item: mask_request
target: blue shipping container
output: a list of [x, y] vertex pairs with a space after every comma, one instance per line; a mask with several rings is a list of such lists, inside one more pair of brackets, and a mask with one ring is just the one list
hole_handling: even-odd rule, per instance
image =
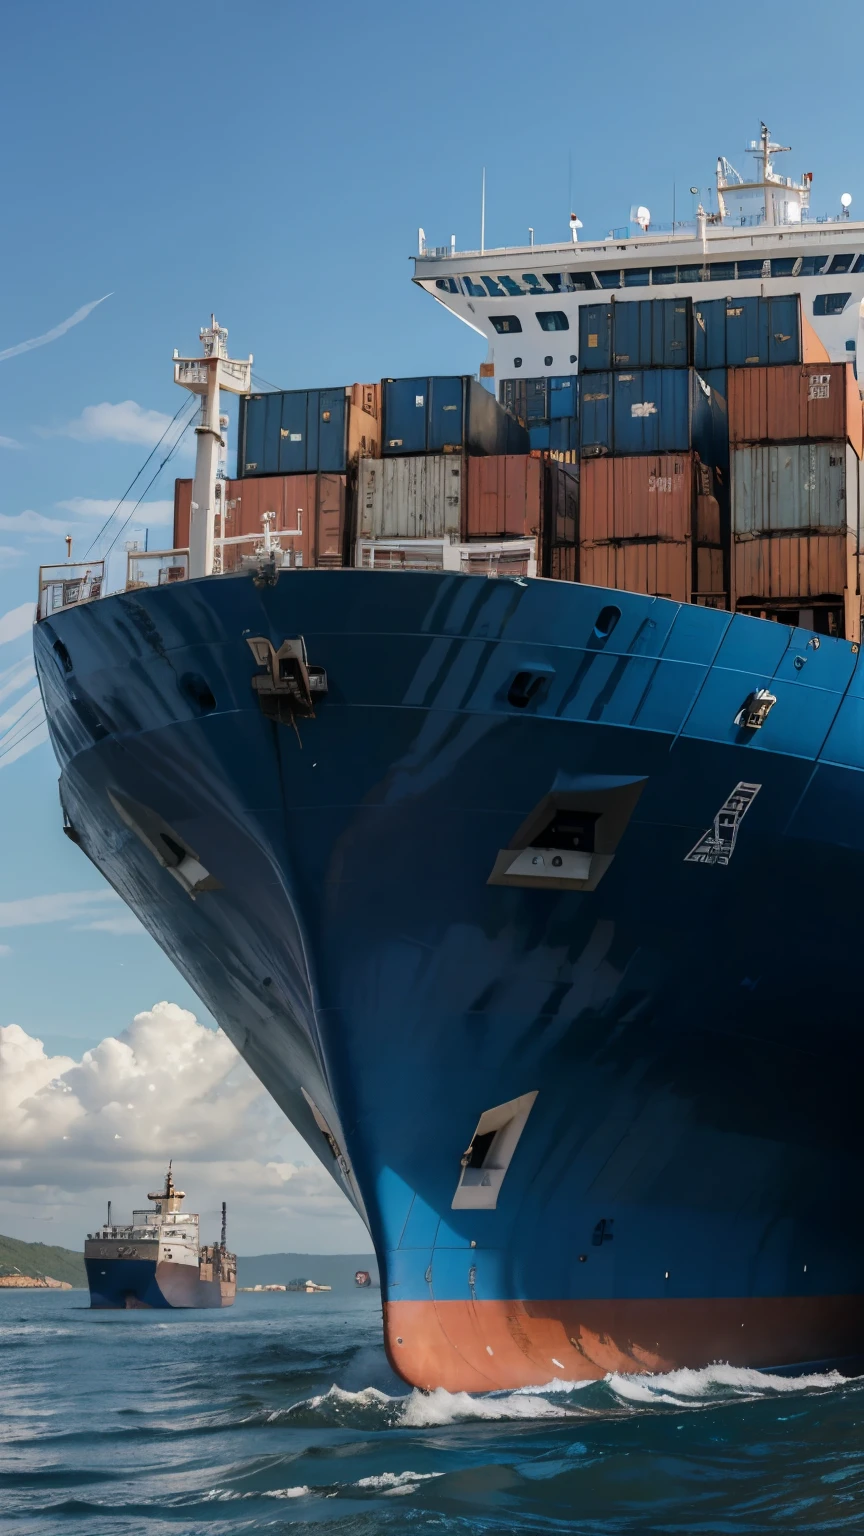
[[577, 414], [578, 384], [576, 375], [553, 377], [549, 378], [549, 406], [548, 411], [549, 419], [575, 418]]
[[580, 450], [584, 457], [613, 453], [612, 408], [612, 394], [613, 374], [608, 371], [583, 377], [581, 381], [580, 396], [579, 430]]
[[[632, 456], [686, 451], [695, 446], [706, 464], [728, 464], [728, 433], [725, 396], [696, 375], [695, 371], [675, 368], [598, 373], [581, 380], [579, 427], [580, 452], [586, 457], [601, 455]], [[694, 440], [694, 434], [700, 438], [701, 451]]]
[[695, 304], [693, 310], [694, 362], [698, 370], [737, 366], [771, 366], [800, 363], [802, 359], [800, 296], [793, 294], [766, 298], [757, 296], [711, 300]]
[[546, 422], [549, 418], [549, 405], [548, 400], [550, 381], [546, 376], [534, 378], [508, 379], [501, 381], [500, 392], [501, 404], [514, 416], [520, 419], [530, 428], [531, 424]]
[[386, 379], [381, 382], [384, 423], [383, 456], [403, 456], [465, 451], [472, 454], [493, 455], [529, 452], [529, 440], [527, 430], [497, 402], [493, 395], [471, 376], [441, 376], [429, 378]]
[[345, 387], [325, 390], [273, 392], [240, 399], [238, 475], [300, 474], [321, 472], [341, 474], [347, 470], [348, 403]]
[[612, 365], [612, 305], [608, 303], [590, 303], [579, 307], [579, 341], [578, 364], [580, 372], [608, 370]]
[[648, 300], [622, 300], [584, 306], [580, 311], [580, 342], [579, 365], [581, 372], [604, 371], [610, 369], [688, 367], [692, 360], [692, 306], [689, 298], [657, 298]]
[[567, 452], [579, 449], [578, 421], [575, 417], [554, 419], [549, 425], [549, 446], [552, 451]]
[[532, 423], [528, 428], [530, 447], [532, 451], [548, 450], [550, 446], [550, 423]]

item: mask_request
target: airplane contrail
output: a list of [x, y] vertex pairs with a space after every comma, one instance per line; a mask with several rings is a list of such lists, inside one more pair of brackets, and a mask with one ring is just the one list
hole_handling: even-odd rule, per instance
[[22, 342], [4, 350], [0, 350], [0, 361], [14, 357], [50, 343], [64, 335], [68, 330], [86, 319], [94, 309], [113, 294], [109, 293], [101, 298], [84, 305], [57, 326], [40, 336]]

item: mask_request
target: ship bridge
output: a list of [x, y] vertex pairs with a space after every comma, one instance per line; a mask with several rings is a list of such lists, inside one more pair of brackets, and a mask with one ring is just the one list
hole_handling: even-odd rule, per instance
[[864, 223], [849, 218], [850, 198], [845, 194], [838, 214], [815, 216], [810, 209], [811, 172], [796, 182], [775, 172], [773, 157], [787, 148], [774, 143], [764, 124], [760, 139], [752, 141], [747, 152], [757, 157], [757, 173], [749, 180], [721, 156], [717, 164], [717, 211], [708, 213], [700, 204], [694, 219], [653, 226], [648, 208], [634, 208], [632, 221], [597, 240], [579, 241], [580, 220], [570, 215], [570, 238], [554, 244], [529, 244], [489, 249], [458, 250], [453, 236], [448, 246], [429, 247], [421, 230], [413, 280], [487, 340], [487, 355], [479, 370], [500, 394], [502, 383], [512, 378], [568, 375], [579, 369], [579, 313], [582, 305], [610, 300], [625, 302], [653, 296], [699, 300], [801, 293], [803, 309], [835, 363], [853, 361], [856, 352], [859, 308], [864, 295]]

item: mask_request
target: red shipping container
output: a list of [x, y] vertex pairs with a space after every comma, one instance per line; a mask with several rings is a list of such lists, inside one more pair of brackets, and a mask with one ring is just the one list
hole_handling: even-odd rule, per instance
[[466, 531], [468, 539], [535, 535], [539, 533], [542, 519], [543, 464], [540, 460], [526, 454], [478, 457], [468, 458], [468, 491], [466, 517]]
[[609, 540], [637, 538], [681, 542], [690, 538], [692, 526], [695, 482], [693, 453], [627, 457], [607, 457], [584, 460], [581, 467], [580, 504], [580, 544], [589, 545]]
[[[223, 570], [237, 569], [243, 555], [253, 553], [255, 539], [264, 533], [264, 512], [275, 513], [270, 530], [275, 535], [281, 534], [281, 547], [292, 554], [291, 565], [311, 566], [317, 563], [339, 565], [343, 564], [347, 491], [346, 476], [332, 474], [252, 477], [224, 482], [225, 502], [222, 519], [217, 519], [216, 534], [229, 538], [248, 535], [248, 541], [240, 545], [226, 545], [223, 550]], [[177, 480], [175, 487], [174, 548], [188, 548], [192, 480]]]
[[850, 563], [854, 560], [854, 540], [851, 534], [841, 530], [833, 533], [804, 535], [768, 535], [735, 542], [733, 546], [733, 588], [736, 606], [743, 604], [750, 607], [772, 599], [841, 597], [848, 584]]
[[691, 546], [689, 542], [653, 541], [602, 543], [580, 546], [580, 579], [583, 583], [669, 598], [679, 602], [689, 602], [691, 598]]
[[864, 455], [864, 412], [852, 364], [825, 364], [734, 368], [728, 369], [728, 409], [730, 442], [734, 444], [849, 440], [859, 459]]

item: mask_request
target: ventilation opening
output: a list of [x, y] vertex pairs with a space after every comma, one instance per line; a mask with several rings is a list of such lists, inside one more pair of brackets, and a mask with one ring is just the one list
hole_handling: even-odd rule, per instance
[[621, 616], [621, 611], [616, 605], [608, 605], [600, 611], [594, 627], [594, 635], [599, 639], [608, 638], [614, 630]]
[[481, 1115], [470, 1143], [462, 1158], [462, 1171], [452, 1202], [452, 1209], [495, 1209], [502, 1185], [538, 1091], [532, 1091], [487, 1111]]
[[538, 700], [545, 692], [551, 677], [555, 674], [550, 670], [520, 671], [515, 675], [508, 691], [508, 702], [514, 707], [524, 709], [534, 700]]
[[580, 780], [572, 780], [574, 790], [554, 791], [544, 797], [516, 832], [509, 847], [499, 851], [488, 884], [567, 890], [593, 891], [612, 863], [619, 842], [636, 807], [646, 780], [624, 780], [605, 776], [584, 779], [584, 790], [576, 787]]
[[153, 810], [118, 792], [109, 791], [109, 799], [120, 818], [147, 848], [161, 866], [166, 869], [192, 898], [201, 892], [221, 889], [221, 883], [203, 865], [194, 849]]

